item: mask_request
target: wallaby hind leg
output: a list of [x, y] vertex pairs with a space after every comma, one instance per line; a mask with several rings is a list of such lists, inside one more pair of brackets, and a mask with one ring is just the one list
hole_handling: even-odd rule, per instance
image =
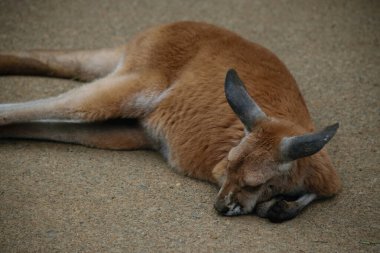
[[140, 73], [134, 73], [122, 75], [112, 75], [72, 90], [58, 96], [29, 102], [12, 104], [4, 104], [0, 105], [0, 125], [40, 120], [56, 121], [56, 120], [88, 122], [101, 121], [117, 118], [136, 118], [144, 116], [154, 106], [155, 98], [164, 90], [167, 85], [167, 81], [158, 74], [147, 71]]
[[120, 48], [95, 50], [79, 51], [70, 50], [64, 51], [54, 51], [40, 50], [16, 52], [0, 52], [0, 75], [30, 75], [47, 76], [72, 79], [76, 79], [82, 81], [91, 81], [98, 78], [104, 77], [115, 70], [119, 62], [123, 61], [125, 53], [125, 47], [118, 47]]
[[0, 138], [9, 138], [28, 139], [47, 140], [79, 144], [91, 147], [106, 149], [119, 150], [151, 149], [151, 145], [150, 142], [145, 135], [142, 128], [137, 122], [124, 121], [118, 120], [120, 121], [111, 121], [95, 123], [36, 123], [23, 123], [11, 125], [0, 126]]

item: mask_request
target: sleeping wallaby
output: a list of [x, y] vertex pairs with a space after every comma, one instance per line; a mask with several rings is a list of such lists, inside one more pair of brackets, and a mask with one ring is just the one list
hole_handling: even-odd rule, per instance
[[[259, 217], [266, 217], [275, 222], [291, 219], [315, 199], [333, 196], [340, 190], [340, 181], [323, 146], [336, 134], [338, 124], [331, 125], [320, 131], [315, 130], [305, 103], [294, 79], [282, 62], [272, 53], [261, 46], [243, 39], [234, 33], [208, 24], [192, 22], [180, 22], [153, 28], [138, 35], [124, 46], [112, 49], [80, 51], [40, 51], [0, 52], [0, 75], [38, 75], [74, 79], [90, 82], [58, 96], [29, 102], [0, 105], [0, 138], [26, 138], [75, 143], [97, 148], [121, 150], [152, 149], [159, 151], [171, 167], [185, 175], [217, 184], [220, 188], [214, 207], [219, 213], [228, 216], [256, 213]], [[133, 119], [137, 124], [130, 124], [128, 119]]]

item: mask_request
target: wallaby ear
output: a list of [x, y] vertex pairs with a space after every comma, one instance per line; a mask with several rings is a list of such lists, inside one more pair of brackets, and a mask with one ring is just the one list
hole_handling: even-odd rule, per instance
[[334, 135], [339, 127], [339, 123], [331, 125], [320, 131], [314, 133], [291, 137], [286, 137], [282, 139], [280, 146], [280, 152], [281, 156], [284, 161], [289, 161], [312, 155], [321, 150]]
[[243, 83], [234, 69], [230, 69], [227, 73], [225, 81], [225, 94], [228, 102], [232, 109], [242, 122], [247, 130], [250, 132], [256, 121], [266, 118], [265, 114], [261, 109], [249, 95]]

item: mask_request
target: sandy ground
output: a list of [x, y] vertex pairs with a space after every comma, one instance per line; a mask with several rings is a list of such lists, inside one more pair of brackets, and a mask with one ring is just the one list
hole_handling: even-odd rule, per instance
[[[343, 192], [332, 200], [315, 203], [294, 220], [280, 224], [271, 224], [266, 220], [251, 216], [228, 218], [217, 215], [212, 206], [217, 190], [214, 186], [178, 175], [169, 168], [158, 154], [146, 151], [116, 152], [92, 149], [74, 145], [44, 142], [0, 140], [0, 252], [267, 252], [380, 252], [379, 158], [380, 96], [379, 82], [380, 50], [380, 6], [379, 1], [275, 1], [241, 1], [213, 0], [161, 1], [41, 0], [28, 1], [1, 0], [0, 5], [0, 50], [43, 48], [99, 48], [122, 44], [138, 32], [153, 25], [180, 20], [193, 20], [204, 21], [226, 27], [271, 49], [285, 62], [298, 81], [317, 126], [321, 127], [339, 121], [341, 126], [337, 135], [327, 147], [344, 185]], [[57, 94], [80, 84], [71, 81], [31, 77], [0, 77], [0, 103], [30, 100]]]

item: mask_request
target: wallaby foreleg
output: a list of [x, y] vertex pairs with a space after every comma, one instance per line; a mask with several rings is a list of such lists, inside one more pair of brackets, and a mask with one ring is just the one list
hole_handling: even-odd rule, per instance
[[256, 212], [259, 217], [267, 218], [273, 222], [280, 222], [288, 220], [293, 218], [299, 214], [304, 208], [317, 198], [317, 195], [313, 193], [309, 193], [301, 196], [294, 201], [290, 201], [286, 200], [282, 197], [276, 197], [266, 202], [258, 204], [256, 208]]

